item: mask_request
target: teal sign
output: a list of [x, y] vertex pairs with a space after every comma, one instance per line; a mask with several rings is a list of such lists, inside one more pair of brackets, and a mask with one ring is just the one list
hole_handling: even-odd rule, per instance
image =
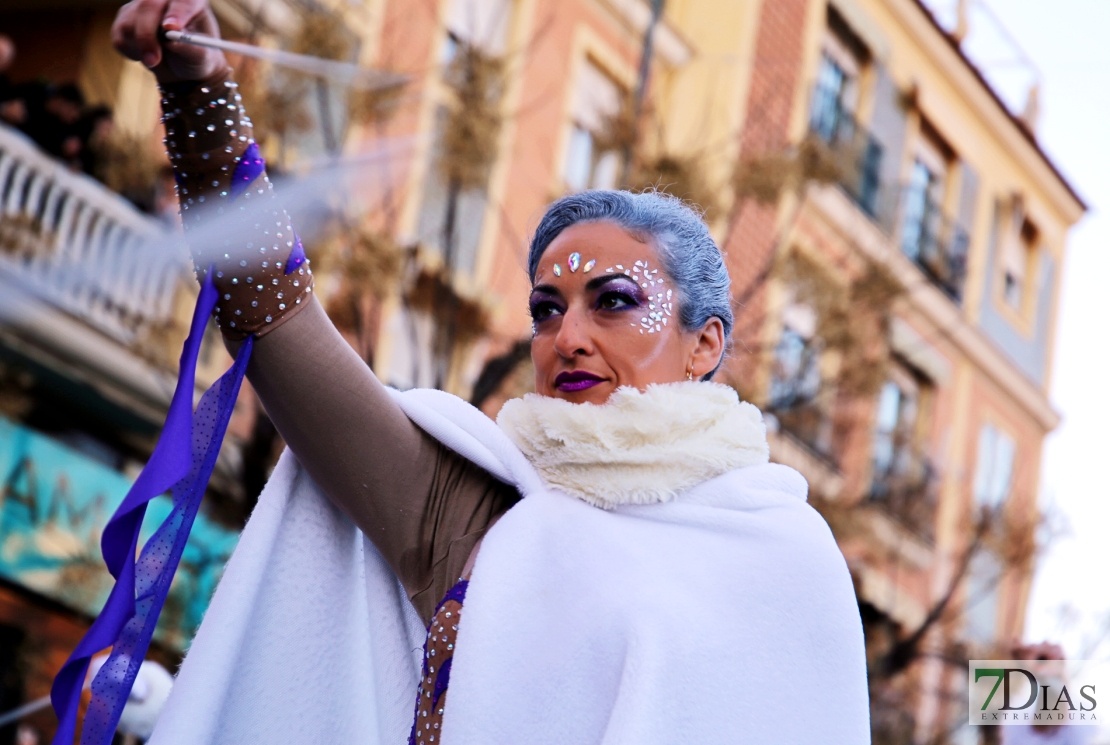
[[[114, 582], [100, 555], [100, 532], [132, 484], [124, 475], [46, 436], [0, 417], [0, 576], [89, 615], [98, 614]], [[198, 514], [159, 621], [156, 638], [171, 646], [182, 649], [195, 633], [224, 566], [237, 541], [239, 535]], [[170, 497], [162, 496], [148, 504], [142, 537], [144, 542], [171, 511]]]

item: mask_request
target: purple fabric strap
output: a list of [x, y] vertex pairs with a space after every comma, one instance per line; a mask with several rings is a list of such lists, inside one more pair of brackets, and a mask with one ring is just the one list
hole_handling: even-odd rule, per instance
[[[192, 407], [196, 365], [202, 338], [218, 295], [208, 279], [201, 289], [190, 332], [181, 357], [181, 371], [163, 431], [149, 461], [104, 530], [101, 543], [104, 559], [116, 582], [102, 610], [54, 680], [50, 698], [60, 721], [53, 743], [72, 745], [83, 685], [92, 656], [111, 646], [110, 656], [93, 681], [93, 697], [86, 715], [81, 743], [92, 745], [108, 745], [143, 659], [221, 445], [252, 347], [252, 338], [245, 339], [231, 368], [205, 393], [194, 414]], [[170, 490], [175, 507], [135, 560], [141, 526], [148, 502]]]
[[[196, 367], [203, 336], [219, 296], [208, 272], [202, 286], [180, 361], [180, 373], [162, 434], [148, 463], [103, 531], [101, 546], [106, 565], [116, 581], [103, 608], [54, 680], [50, 696], [59, 721], [53, 745], [72, 745], [84, 682], [92, 656], [111, 646], [111, 653], [92, 683], [92, 699], [85, 717], [81, 745], [110, 745], [121, 714], [148, 646], [218, 455], [253, 347], [253, 336], [244, 340], [230, 369], [203, 396], [193, 411]], [[173, 510], [135, 558], [147, 502], [169, 491], [173, 501]], [[236, 197], [266, 168], [253, 142], [238, 165], [231, 181]], [[303, 258], [303, 250], [293, 250]]]

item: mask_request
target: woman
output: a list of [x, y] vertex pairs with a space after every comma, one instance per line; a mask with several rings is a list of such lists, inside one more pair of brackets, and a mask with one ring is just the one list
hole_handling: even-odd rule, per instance
[[[219, 246], [193, 245], [198, 270], [219, 288], [217, 319], [231, 344], [254, 337], [248, 376], [297, 461], [284, 457], [253, 515], [185, 665], [154, 742], [339, 741], [424, 742], [663, 742], [860, 743], [868, 740], [862, 630], [847, 570], [826, 525], [805, 502], [805, 483], [795, 471], [769, 463], [759, 412], [710, 379], [721, 362], [732, 323], [727, 269], [702, 220], [676, 200], [653, 194], [590, 192], [556, 201], [538, 227], [529, 255], [537, 394], [505, 404], [495, 426], [459, 399], [433, 392], [394, 393], [384, 387], [342, 340], [311, 295], [312, 276], [284, 212], [260, 223], [248, 259]], [[202, 0], [135, 0], [122, 8], [112, 30], [117, 48], [153, 69], [162, 87], [167, 137], [187, 231], [203, 220], [202, 210], [253, 209], [272, 195], [225, 60], [219, 52], [158, 41], [159, 28], [219, 32]], [[412, 640], [423, 638], [421, 660], [411, 660]]]

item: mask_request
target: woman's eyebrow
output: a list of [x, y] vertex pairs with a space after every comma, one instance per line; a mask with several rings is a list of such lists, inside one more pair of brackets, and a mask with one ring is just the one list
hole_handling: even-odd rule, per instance
[[595, 290], [613, 280], [624, 280], [634, 285], [638, 286], [635, 279], [623, 273], [612, 273], [614, 274], [603, 275], [590, 280], [586, 285], [586, 290]]
[[561, 296], [561, 294], [553, 285], [537, 285], [532, 288], [531, 294], [537, 294], [537, 293], [546, 295]]

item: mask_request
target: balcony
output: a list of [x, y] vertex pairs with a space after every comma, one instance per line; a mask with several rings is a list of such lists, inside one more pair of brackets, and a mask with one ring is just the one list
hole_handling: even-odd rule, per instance
[[903, 189], [901, 230], [899, 238], [901, 251], [918, 266], [930, 281], [956, 303], [961, 303], [966, 278], [969, 237], [966, 230], [943, 212], [931, 197], [914, 183]]
[[868, 496], [868, 502], [887, 514], [910, 532], [930, 543], [934, 540], [940, 478], [936, 468], [928, 459], [905, 445], [898, 445], [892, 436], [879, 434], [876, 439], [872, 481]]
[[[183, 246], [162, 224], [137, 211], [132, 205], [94, 180], [72, 172], [38, 148], [19, 132], [0, 124], [0, 285], [5, 285], [4, 294], [25, 294], [32, 305], [44, 305], [84, 324], [129, 349], [134, 349], [159, 330], [173, 323], [174, 303], [178, 288], [190, 280], [189, 262]], [[10, 311], [5, 311], [2, 326], [10, 322]]]
[[826, 401], [828, 392], [824, 387], [819, 365], [821, 346], [818, 341], [808, 340], [787, 326], [775, 348], [772, 363], [772, 378], [765, 413], [773, 415], [775, 422], [774, 429], [806, 449], [813, 456], [836, 472], [837, 466], [831, 452], [831, 419], [828, 413]]
[[842, 188], [863, 212], [880, 223], [886, 215], [880, 177], [883, 154], [883, 147], [866, 128], [859, 124], [843, 104], [838, 90], [825, 86], [818, 86], [814, 91], [809, 126], [809, 137], [803, 146], [807, 148], [808, 174], [817, 181], [833, 181]]
[[187, 317], [188, 294], [195, 286], [185, 248], [172, 232], [93, 179], [71, 171], [40, 150], [20, 133], [0, 124], [0, 351], [38, 369], [45, 369], [150, 422], [160, 421], [168, 404]]

